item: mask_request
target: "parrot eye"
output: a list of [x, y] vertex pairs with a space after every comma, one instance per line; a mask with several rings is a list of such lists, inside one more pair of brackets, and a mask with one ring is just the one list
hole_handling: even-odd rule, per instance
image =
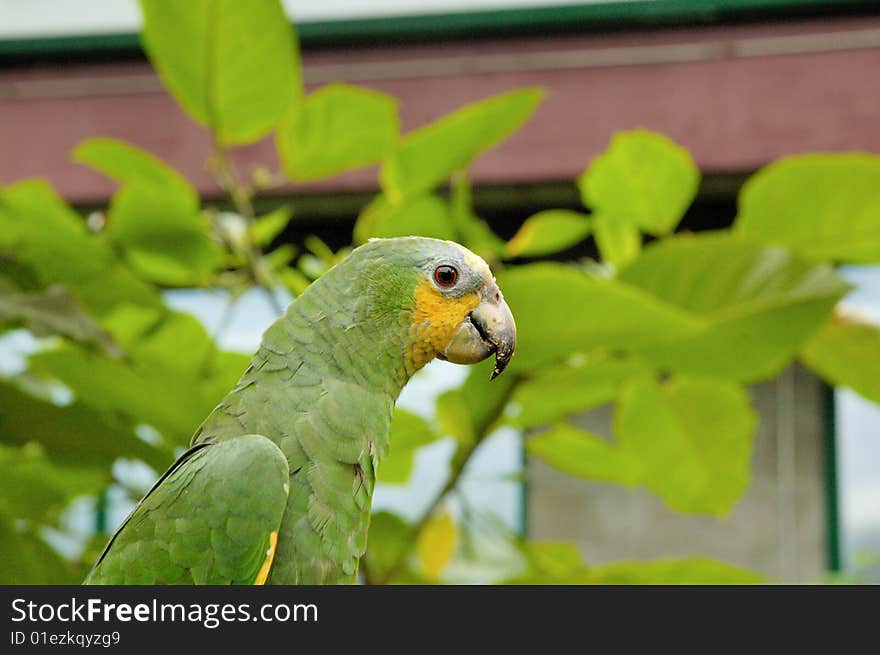
[[434, 280], [439, 287], [448, 289], [454, 286], [458, 278], [458, 271], [453, 267], [449, 265], [441, 265], [436, 268], [434, 272]]

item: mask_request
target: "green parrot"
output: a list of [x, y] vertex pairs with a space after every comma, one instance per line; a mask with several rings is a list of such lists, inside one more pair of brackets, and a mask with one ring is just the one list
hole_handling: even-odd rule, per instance
[[85, 584], [338, 584], [356, 582], [359, 560], [366, 550], [372, 496], [380, 462], [388, 449], [390, 424], [395, 401], [410, 377], [434, 357], [468, 365], [495, 355], [494, 377], [502, 372], [514, 353], [516, 332], [513, 317], [485, 261], [455, 242], [417, 237], [369, 240], [311, 285], [263, 335], [261, 345], [235, 387], [225, 396], [195, 432], [190, 447], [155, 484], [112, 537], [87, 577]]

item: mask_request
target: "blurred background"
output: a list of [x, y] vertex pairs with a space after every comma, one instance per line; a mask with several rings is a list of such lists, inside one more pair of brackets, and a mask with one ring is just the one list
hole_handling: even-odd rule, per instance
[[[473, 209], [502, 240], [514, 236], [526, 217], [547, 208], [583, 209], [574, 181], [619, 131], [645, 128], [665, 135], [689, 151], [703, 178], [678, 230], [695, 232], [730, 227], [737, 213], [737, 195], [749, 175], [784, 155], [819, 151], [880, 153], [880, 3], [812, 0], [570, 0], [284, 0], [284, 11], [297, 24], [306, 91], [337, 81], [356, 84], [397, 98], [401, 133], [414, 130], [471, 102], [520, 87], [542, 87], [546, 98], [519, 131], [475, 160], [470, 169]], [[488, 516], [474, 533], [480, 558], [454, 557], [443, 570], [443, 582], [494, 581], [515, 575], [518, 553], [492, 535], [519, 535], [533, 541], [573, 543], [584, 560], [595, 566], [619, 561], [709, 557], [751, 570], [774, 582], [880, 581], [880, 407], [847, 388], [833, 388], [801, 363], [791, 363], [776, 378], [747, 387], [759, 420], [750, 460], [751, 478], [744, 494], [723, 518], [675, 511], [647, 489], [570, 476], [524, 453], [523, 431], [506, 425], [493, 432], [475, 454], [448, 509], [457, 525]], [[0, 186], [35, 177], [44, 179], [86, 220], [99, 220], [117, 184], [72, 160], [70, 153], [80, 142], [99, 135], [125, 140], [161, 158], [187, 178], [205, 201], [229, 210], [229, 202], [205, 163], [212, 150], [211, 136], [178, 107], [140, 48], [141, 11], [136, 0], [0, 0]], [[314, 252], [314, 235], [334, 253], [350, 244], [354, 222], [378, 189], [375, 166], [341, 173], [326, 180], [276, 183], [254, 202], [258, 212], [285, 202], [295, 216], [273, 240], [275, 246], [290, 244], [303, 253]], [[113, 481], [100, 493], [65, 497], [56, 523], [39, 534], [68, 560], [91, 555], [162, 468], [124, 457], [113, 459]], [[232, 296], [223, 290], [166, 285], [164, 304], [196, 317], [224, 350], [252, 354], [263, 331], [296, 292], [280, 286], [273, 301], [257, 288]], [[416, 522], [444, 485], [455, 444], [446, 437], [418, 449], [408, 481], [379, 485], [374, 508]], [[402, 408], [433, 422], [436, 398], [463, 383], [467, 369], [435, 361], [414, 379], [399, 402]], [[847, 264], [840, 273], [854, 286], [840, 308], [867, 323], [880, 324], [880, 266]], [[0, 375], [9, 380], [27, 370], [27, 357], [44, 347], [39, 337], [20, 327], [0, 333]], [[240, 172], [278, 168], [272, 137], [230, 151]], [[571, 424], [601, 434], [611, 430], [612, 412], [607, 404], [575, 415]], [[564, 261], [597, 256], [596, 242], [591, 237], [544, 259]], [[53, 402], [64, 407], [69, 389], [57, 384]]]

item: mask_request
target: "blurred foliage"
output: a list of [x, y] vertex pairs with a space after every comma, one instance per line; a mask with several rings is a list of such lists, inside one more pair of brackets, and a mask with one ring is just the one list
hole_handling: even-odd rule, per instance
[[526, 557], [527, 565], [522, 574], [505, 582], [509, 584], [721, 584], [750, 584], [762, 582], [761, 576], [749, 570], [706, 558], [696, 557], [685, 561], [677, 560], [661, 560], [650, 562], [637, 562], [623, 561], [603, 566], [589, 567], [582, 563], [578, 550], [571, 544], [552, 542], [526, 544], [523, 549]]
[[292, 180], [305, 180], [320, 179], [348, 169], [375, 163], [393, 146], [399, 131], [396, 100], [379, 92], [342, 84], [330, 84], [313, 93], [289, 110], [277, 129], [277, 141], [278, 151], [286, 173]]
[[[164, 470], [220, 397], [234, 384], [249, 358], [220, 350], [198, 321], [163, 304], [162, 288], [224, 289], [232, 300], [255, 286], [272, 299], [282, 285], [295, 296], [349, 251], [334, 252], [313, 236], [302, 253], [287, 244], [271, 249], [293, 216], [283, 203], [262, 217], [253, 213], [253, 194], [286, 180], [316, 180], [378, 162], [380, 192], [359, 215], [352, 240], [355, 245], [371, 237], [416, 234], [456, 239], [488, 259], [519, 323], [519, 348], [507, 374], [487, 386], [489, 363], [472, 368], [462, 386], [440, 394], [430, 420], [399, 409], [394, 418], [391, 453], [379, 472], [384, 484], [407, 482], [419, 449], [449, 437], [454, 446], [447, 480], [423, 515], [413, 520], [382, 511], [374, 515], [363, 570], [368, 583], [449, 581], [456, 563], [480, 558], [474, 545], [495, 519], [447, 509], [474, 453], [499, 426], [524, 431], [527, 453], [570, 475], [648, 489], [677, 511], [725, 516], [748, 487], [756, 416], [744, 385], [771, 378], [798, 357], [828, 381], [880, 401], [880, 332], [834, 313], [848, 287], [834, 270], [835, 263], [880, 263], [880, 158], [868, 155], [806, 155], [784, 159], [756, 173], [743, 188], [734, 228], [696, 235], [675, 232], [698, 189], [699, 173], [685, 148], [644, 129], [619, 133], [577, 180], [587, 212], [548, 208], [525, 219], [507, 243], [473, 210], [468, 170], [471, 161], [521, 128], [542, 101], [540, 89], [520, 89], [476, 102], [410, 133], [399, 134], [396, 99], [365, 89], [337, 83], [303, 94], [296, 36], [277, 0], [166, 2], [143, 0], [145, 50], [172, 96], [213, 138], [209, 167], [235, 207], [230, 211], [204, 204], [189, 181], [153, 155], [116, 139], [94, 138], [79, 145], [71, 156], [120, 184], [107, 209], [85, 220], [40, 180], [28, 180], [0, 189], [0, 332], [28, 331], [39, 344], [22, 369], [5, 373], [0, 382], [0, 569], [3, 583], [58, 583], [79, 581], [106, 535], [97, 534], [82, 548], [58, 548], [58, 536], [70, 531], [63, 514], [75, 498], [101, 498], [110, 485], [122, 486], [133, 502], [144, 490], [125, 486], [115, 465], [126, 459]], [[496, 578], [514, 583], [682, 583], [755, 582], [760, 575], [703, 558], [589, 566], [572, 544], [536, 543], [505, 533], [516, 570]], [[274, 131], [282, 172], [258, 167], [243, 181], [229, 156], [229, 146], [252, 143]], [[601, 404], [614, 407], [613, 435], [591, 435], [572, 424], [570, 417]], [[593, 237], [602, 261], [544, 262]]]
[[477, 155], [506, 138], [526, 121], [541, 100], [543, 93], [537, 89], [523, 89], [504, 94], [466, 106], [428, 125], [403, 136], [386, 154], [381, 166], [380, 181], [383, 192], [392, 203], [396, 204], [437, 187], [457, 171], [465, 169]]
[[670, 507], [678, 510], [725, 515], [747, 487], [751, 452], [750, 438], [757, 424], [757, 418], [749, 405], [748, 394], [737, 385], [729, 382], [676, 376], [662, 384], [647, 376], [628, 385], [618, 397], [614, 419], [615, 444], [562, 422], [528, 441], [528, 452], [572, 475], [615, 482], [629, 486], [643, 485], [663, 498]]
[[217, 141], [224, 144], [244, 144], [253, 142], [272, 131], [277, 125], [280, 117], [301, 97], [302, 87], [298, 45], [294, 31], [287, 20], [280, 2], [262, 0], [246, 4], [232, 0], [196, 0], [171, 6], [163, 0], [140, 0], [144, 21], [142, 41], [150, 60], [170, 92], [191, 117], [211, 130]]

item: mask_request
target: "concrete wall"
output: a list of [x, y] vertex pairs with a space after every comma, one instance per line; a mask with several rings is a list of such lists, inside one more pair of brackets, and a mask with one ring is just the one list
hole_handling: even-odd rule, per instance
[[[570, 477], [534, 459], [529, 463], [529, 537], [540, 540], [564, 540], [578, 544], [585, 562], [595, 564], [627, 559], [677, 558], [700, 555], [717, 558], [763, 572], [775, 582], [819, 582], [826, 568], [827, 538], [825, 497], [826, 479], [824, 455], [823, 392], [820, 381], [800, 366], [786, 370], [776, 381], [753, 386], [749, 391], [761, 421], [754, 442], [751, 485], [727, 517], [721, 518], [681, 514], [667, 508], [658, 496], [642, 488], [633, 489]], [[579, 415], [573, 423], [599, 434], [610, 434], [611, 410], [607, 406]], [[786, 402], [793, 400], [792, 440], [786, 439]]]

